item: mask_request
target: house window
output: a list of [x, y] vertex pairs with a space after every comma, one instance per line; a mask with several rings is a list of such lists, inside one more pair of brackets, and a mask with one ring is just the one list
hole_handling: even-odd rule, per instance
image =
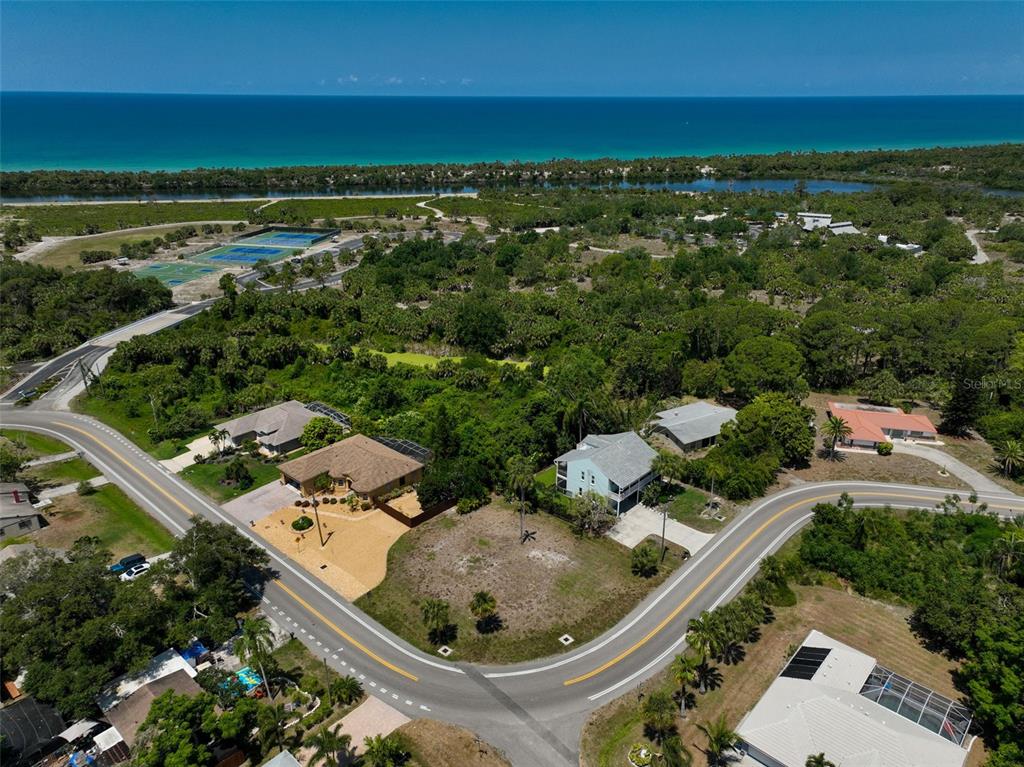
[[593, 486], [595, 483], [595, 477], [592, 475], [591, 474], [590, 480], [590, 484]]
[[580, 473], [581, 475], [581, 480], [584, 480], [585, 478], [585, 471], [583, 470], [582, 469]]

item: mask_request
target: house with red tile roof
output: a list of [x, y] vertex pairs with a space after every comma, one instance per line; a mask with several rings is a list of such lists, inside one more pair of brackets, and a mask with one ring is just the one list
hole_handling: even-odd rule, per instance
[[926, 416], [905, 413], [897, 408], [873, 406], [834, 402], [828, 402], [828, 414], [844, 420], [851, 430], [851, 434], [842, 440], [842, 445], [873, 448], [882, 442], [891, 442], [896, 439], [919, 441], [935, 441], [937, 437], [937, 429]]

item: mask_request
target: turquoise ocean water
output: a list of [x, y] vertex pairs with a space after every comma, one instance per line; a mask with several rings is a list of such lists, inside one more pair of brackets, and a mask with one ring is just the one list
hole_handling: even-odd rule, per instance
[[297, 165], [544, 160], [560, 157], [582, 158], [765, 153], [780, 151], [930, 147], [1024, 141], [1024, 96], [992, 97], [783, 98], [608, 98], [409, 98], [9, 93], [0, 93], [0, 167], [5, 170], [51, 169], [168, 170], [198, 167], [259, 167]]

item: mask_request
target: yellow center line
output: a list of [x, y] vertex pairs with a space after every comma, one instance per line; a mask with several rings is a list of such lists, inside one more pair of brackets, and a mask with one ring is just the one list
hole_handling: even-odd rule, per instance
[[[295, 592], [278, 579], [273, 581], [295, 601], [343, 638], [375, 661], [389, 669], [417, 683], [418, 677], [396, 666], [374, 653], [315, 609]], [[64, 427], [80, 433], [105, 449], [192, 518], [196, 515], [190, 509], [131, 463], [117, 451], [98, 438], [84, 430], [69, 424], [62, 424]]]
[[[763, 523], [736, 548], [667, 616], [647, 634], [633, 645], [600, 666], [582, 675], [566, 680], [563, 685], [569, 686], [589, 679], [607, 670], [633, 653], [653, 638], [678, 616], [720, 573], [726, 567], [756, 538], [762, 534], [770, 525], [797, 507], [836, 497], [830, 494], [799, 501], [786, 507], [772, 516]], [[935, 501], [933, 497], [912, 495], [872, 492], [859, 492], [856, 497], [872, 496], [931, 501]]]
[[275, 579], [274, 583], [287, 593], [291, 598], [320, 620], [327, 626], [371, 658], [392, 671], [405, 677], [414, 682], [419, 682], [418, 677], [396, 666], [373, 652], [328, 619], [290, 588], [280, 581]]

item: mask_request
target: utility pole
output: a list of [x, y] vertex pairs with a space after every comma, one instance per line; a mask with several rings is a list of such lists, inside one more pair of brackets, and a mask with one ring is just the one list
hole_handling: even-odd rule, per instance
[[667, 517], [668, 504], [664, 504], [662, 508], [662, 514], [663, 520], [661, 536], [661, 554], [660, 558], [663, 562], [665, 555], [666, 547], [665, 540]]
[[325, 542], [322, 531], [318, 513], [318, 502], [314, 494], [311, 501], [311, 505], [313, 509], [319, 536], [321, 548], [325, 547]]
[[88, 376], [88, 372], [85, 368], [82, 362], [81, 358], [77, 359], [77, 363], [87, 394], [91, 394], [91, 391]]

